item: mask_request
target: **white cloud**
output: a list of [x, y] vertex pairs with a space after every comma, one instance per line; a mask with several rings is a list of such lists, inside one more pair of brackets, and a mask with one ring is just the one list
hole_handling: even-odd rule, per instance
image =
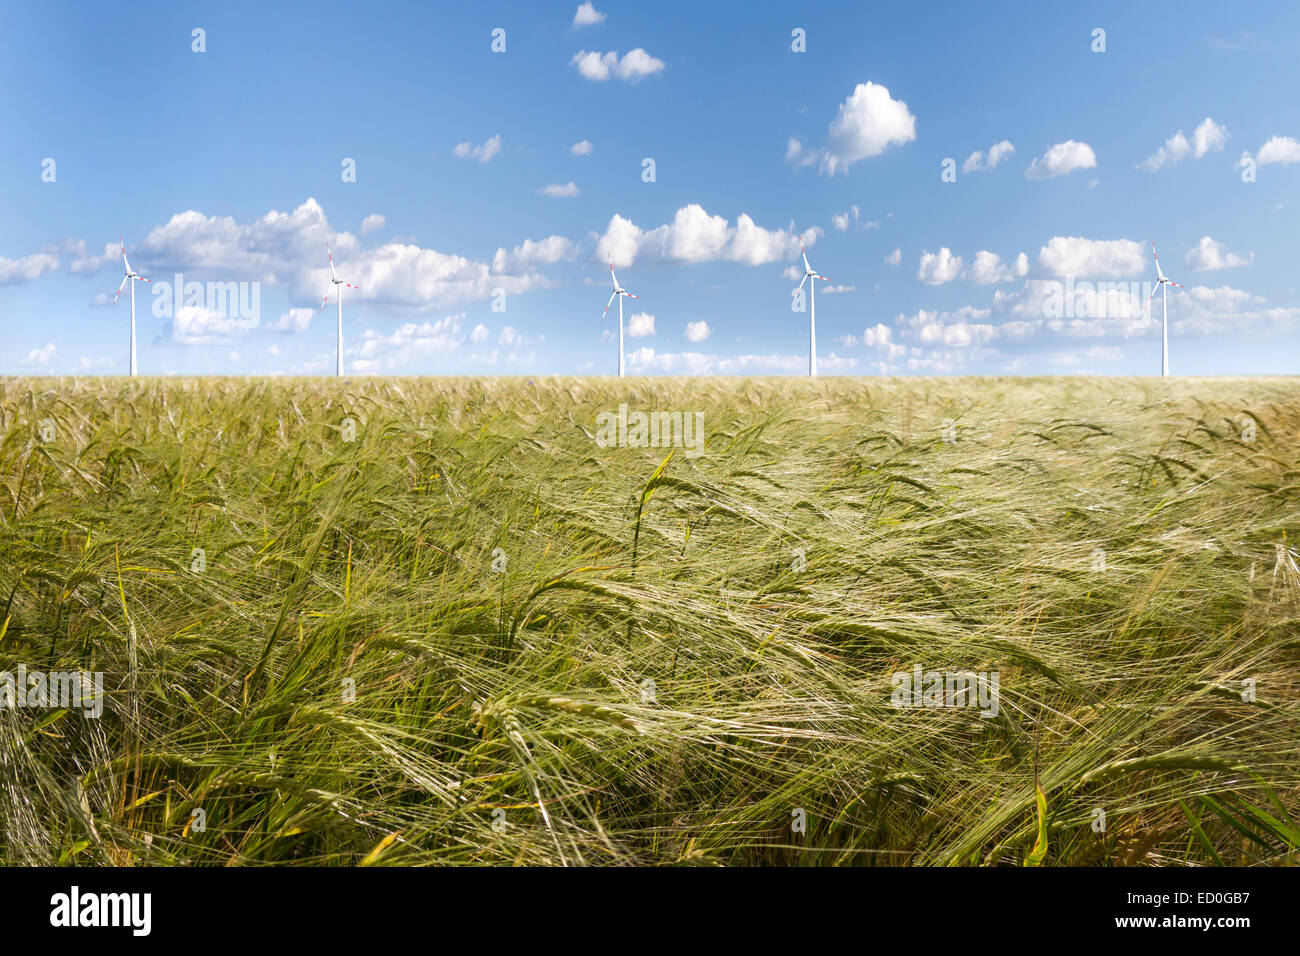
[[893, 330], [888, 326], [879, 323], [873, 327], [866, 327], [861, 336], [847, 335], [840, 338], [841, 343], [847, 347], [862, 346], [876, 349], [884, 353], [884, 358], [891, 361], [901, 357], [906, 353], [906, 347], [893, 341]]
[[365, 217], [360, 228], [361, 235], [366, 235], [377, 230], [382, 229], [386, 226], [386, 218], [381, 214], [376, 213]]
[[628, 336], [632, 338], [640, 338], [655, 335], [655, 316], [643, 312], [633, 314], [628, 321]]
[[839, 231], [844, 231], [848, 229], [849, 223], [849, 212], [832, 214], [832, 223], [834, 228]]
[[16, 260], [0, 257], [0, 286], [14, 285], [37, 279], [42, 275], [58, 268], [59, 260], [53, 253], [43, 252], [24, 256]]
[[989, 149], [986, 163], [984, 152], [979, 150], [971, 153], [964, 163], [962, 169], [963, 173], [992, 170], [1016, 150], [1008, 140], [1004, 140], [995, 144]]
[[503, 327], [498, 337], [498, 346], [511, 347], [523, 344], [523, 337], [512, 327], [508, 325]]
[[629, 367], [641, 371], [656, 371], [665, 373], [708, 374], [720, 374], [770, 372], [796, 373], [807, 369], [808, 356], [770, 354], [766, 355], [749, 354], [726, 358], [711, 354], [695, 352], [673, 353], [657, 353], [654, 348], [643, 347], [630, 353], [627, 358]]
[[647, 231], [617, 214], [612, 217], [604, 234], [597, 240], [596, 257], [600, 262], [612, 258], [615, 267], [629, 266], [639, 259], [663, 260], [687, 264], [718, 260], [724, 260], [756, 265], [788, 259], [797, 255], [800, 242], [811, 245], [821, 230], [814, 228], [797, 235], [792, 228], [769, 230], [757, 226], [747, 214], [738, 214], [734, 228], [724, 217], [709, 215], [699, 204], [690, 204], [677, 210], [672, 222]]
[[471, 343], [477, 344], [486, 340], [490, 334], [488, 328], [480, 322], [474, 328], [470, 334], [469, 339]]
[[460, 142], [453, 150], [453, 155], [462, 159], [474, 159], [481, 163], [488, 163], [501, 151], [501, 137], [497, 133], [477, 147], [468, 142]]
[[[99, 256], [87, 255], [87, 247], [83, 239], [73, 244], [71, 251], [75, 251], [76, 257], [67, 270], [73, 274], [83, 274], [87, 275], [96, 273], [111, 263], [121, 264], [121, 250], [120, 241], [110, 241], [105, 243], [103, 255]], [[4, 269], [0, 267], [0, 275]]]
[[902, 255], [900, 248], [896, 248], [882, 260], [888, 265], [896, 267], [901, 263]]
[[360, 345], [348, 351], [355, 357], [351, 365], [357, 372], [371, 372], [407, 365], [421, 357], [457, 351], [463, 343], [461, 332], [464, 312], [434, 322], [406, 323], [389, 335], [385, 335], [372, 329], [365, 329]]
[[1187, 254], [1184, 264], [1196, 271], [1207, 271], [1241, 267], [1248, 265], [1253, 261], [1253, 252], [1249, 259], [1229, 251], [1224, 244], [1216, 241], [1205, 235]]
[[282, 314], [278, 319], [268, 323], [266, 327], [268, 331], [303, 332], [309, 328], [310, 321], [319, 310], [307, 308], [293, 308]]
[[1011, 281], [1013, 277], [1011, 270], [996, 253], [986, 250], [976, 252], [967, 274], [969, 279], [977, 284], [984, 285]]
[[566, 184], [549, 184], [538, 191], [540, 194], [549, 198], [572, 198], [578, 196], [580, 191], [574, 182], [571, 181]]
[[52, 341], [41, 347], [31, 350], [24, 359], [19, 363], [25, 366], [48, 366], [52, 361], [57, 351], [55, 344]]
[[1115, 362], [1121, 359], [1123, 355], [1122, 349], [1117, 346], [1104, 346], [1098, 345], [1082, 350], [1067, 352], [1057, 352], [1050, 355], [1047, 359], [1053, 364], [1075, 367], [1085, 361]]
[[509, 273], [485, 263], [403, 242], [388, 242], [372, 250], [363, 250], [356, 235], [333, 231], [319, 203], [310, 198], [291, 213], [272, 211], [247, 223], [238, 223], [231, 217], [209, 217], [192, 210], [174, 215], [166, 224], [152, 228], [145, 240], [132, 250], [132, 265], [141, 271], [183, 272], [196, 278], [208, 276], [235, 277], [288, 288], [290, 305], [318, 307], [330, 283], [324, 244], [331, 242], [339, 276], [361, 287], [348, 292], [349, 298], [417, 312], [487, 299], [497, 287], [512, 295], [549, 285], [545, 278], [533, 272]]
[[492, 271], [500, 275], [516, 270], [523, 270], [544, 265], [551, 265], [574, 256], [577, 249], [576, 245], [566, 238], [557, 235], [553, 235], [539, 241], [528, 239], [508, 252], [503, 248], [498, 249], [493, 258]]
[[1261, 146], [1256, 156], [1257, 164], [1264, 165], [1278, 163], [1287, 164], [1300, 162], [1300, 143], [1295, 138], [1274, 136]]
[[231, 336], [243, 334], [257, 324], [258, 318], [244, 319], [238, 315], [228, 316], [220, 311], [198, 304], [178, 308], [170, 324], [172, 340], [182, 344], [210, 344], [220, 342]]
[[1070, 140], [1053, 145], [1041, 158], [1033, 160], [1025, 173], [1027, 179], [1042, 180], [1067, 174], [1078, 169], [1095, 168], [1097, 164], [1095, 154], [1091, 147], [1086, 143]]
[[600, 24], [606, 19], [606, 14], [596, 10], [590, 0], [586, 0], [577, 7], [572, 23], [572, 28], [578, 28]]
[[1029, 267], [1027, 255], [1022, 251], [1016, 258], [1013, 269], [1015, 276], [1022, 277], [1028, 275]]
[[1228, 138], [1228, 134], [1225, 126], [1215, 123], [1211, 118], [1207, 117], [1195, 128], [1192, 140], [1194, 157], [1200, 159], [1210, 151], [1218, 151], [1223, 149]]
[[576, 156], [582, 156], [591, 155], [593, 151], [593, 144], [589, 141], [584, 139], [574, 144], [571, 148], [571, 153]]
[[700, 320], [701, 321], [690, 322], [685, 326], [684, 336], [687, 341], [694, 343], [702, 342], [706, 340], [710, 337], [712, 330], [706, 321]]
[[959, 256], [953, 256], [949, 248], [945, 246], [936, 255], [923, 250], [916, 277], [925, 284], [938, 285], [953, 281], [961, 275], [963, 270], [963, 259]]
[[1079, 237], [1067, 237], [1055, 236], [1039, 250], [1038, 263], [1049, 274], [1061, 276], [1112, 278], [1140, 273], [1145, 267], [1145, 247], [1141, 243], [1125, 239], [1111, 240], [1096, 240]]
[[617, 52], [609, 52], [602, 54], [592, 51], [580, 51], [574, 55], [570, 62], [584, 78], [597, 82], [604, 82], [612, 77], [629, 82], [636, 82], [642, 78], [664, 71], [666, 63], [648, 54], [644, 49], [636, 48], [623, 55], [621, 60]]
[[821, 291], [825, 294], [840, 294], [849, 293], [855, 291], [857, 287], [850, 285], [840, 284], [838, 285], [824, 285]]
[[1167, 139], [1164, 145], [1137, 167], [1154, 172], [1167, 165], [1175, 165], [1190, 155], [1200, 160], [1209, 151], [1223, 149], [1228, 137], [1226, 128], [1207, 117], [1196, 127], [1190, 142], [1184, 135], [1181, 129]]
[[792, 138], [788, 141], [786, 159], [800, 166], [818, 162], [823, 173], [833, 176], [838, 171], [847, 172], [853, 163], [879, 155], [892, 145], [900, 145], [916, 139], [915, 119], [904, 101], [893, 99], [885, 86], [867, 82], [858, 85], [840, 106], [836, 117], [829, 126], [826, 146], [819, 150], [806, 153], [801, 144]]

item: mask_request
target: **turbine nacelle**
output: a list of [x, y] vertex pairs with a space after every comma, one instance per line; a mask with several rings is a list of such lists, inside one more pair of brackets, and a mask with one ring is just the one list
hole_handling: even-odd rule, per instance
[[153, 281], [139, 274], [130, 267], [125, 250], [124, 240], [120, 237], [120, 243], [124, 267], [124, 277], [117, 290], [113, 299], [113, 304], [115, 305], [123, 289], [126, 285], [128, 281], [135, 280], [147, 282]]
[[604, 311], [602, 312], [601, 321], [605, 318], [615, 298], [622, 296], [637, 299], [640, 297], [625, 290], [617, 281], [612, 262], [612, 256], [610, 256], [609, 261], [613, 291]]

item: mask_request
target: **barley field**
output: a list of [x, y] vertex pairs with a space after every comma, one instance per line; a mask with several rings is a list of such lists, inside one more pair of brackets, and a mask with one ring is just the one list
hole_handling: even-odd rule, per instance
[[[1291, 379], [205, 379], [0, 379], [0, 671], [102, 674], [101, 711], [10, 698], [0, 712], [0, 863], [99, 865], [1295, 865], [1300, 853], [1300, 379]], [[997, 706], [898, 706], [895, 676], [917, 672], [996, 674]], [[629, 411], [699, 413], [699, 447], [598, 440], [598, 415]]]

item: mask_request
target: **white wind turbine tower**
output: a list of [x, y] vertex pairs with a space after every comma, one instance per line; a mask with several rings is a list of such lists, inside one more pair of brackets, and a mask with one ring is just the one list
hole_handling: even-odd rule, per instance
[[1153, 254], [1157, 276], [1156, 286], [1148, 300], [1148, 306], [1157, 291], [1162, 291], [1163, 307], [1162, 334], [1162, 377], [1169, 377], [1168, 344], [1167, 317], [1167, 288], [1171, 285], [1178, 288], [1184, 288], [1179, 284], [1174, 282], [1164, 275], [1159, 265], [1154, 242], [1152, 242]]
[[[340, 279], [335, 271], [332, 256], [332, 252], [326, 242], [331, 274], [331, 283], [335, 288], [337, 311], [337, 342], [336, 375], [342, 377], [344, 373], [343, 366], [343, 336], [341, 303], [343, 286], [359, 290], [359, 287]], [[330, 292], [328, 289], [319, 311], [322, 311], [327, 303]]]
[[115, 305], [122, 290], [130, 280], [131, 284], [131, 312], [130, 333], [129, 376], [137, 376], [137, 361], [136, 336], [134, 280], [149, 282], [153, 281], [140, 275], [132, 270], [127, 259], [125, 251], [124, 241], [120, 236], [125, 275], [114, 297], [113, 304]]
[[619, 301], [619, 326], [618, 377], [624, 377], [623, 309], [623, 297], [638, 299], [639, 297], [628, 292], [618, 284], [613, 267], [611, 254], [610, 259], [610, 269], [613, 286], [613, 291], [601, 318], [602, 323], [616, 296]]
[[821, 275], [812, 270], [806, 256], [806, 249], [801, 242], [801, 252], [805, 269], [803, 277], [798, 288], [802, 289], [804, 283], [811, 279], [810, 288], [810, 342], [809, 375], [813, 377], [817, 376], [815, 325], [815, 281], [819, 279], [827, 281], [827, 277]]

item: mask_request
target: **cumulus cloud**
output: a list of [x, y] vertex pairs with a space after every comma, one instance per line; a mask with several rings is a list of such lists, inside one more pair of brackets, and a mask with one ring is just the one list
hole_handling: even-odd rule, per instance
[[1075, 170], [1095, 168], [1097, 164], [1094, 151], [1088, 144], [1072, 140], [1052, 145], [1042, 157], [1032, 160], [1025, 173], [1027, 179], [1042, 180], [1065, 175]]
[[585, 79], [603, 83], [612, 77], [627, 82], [636, 82], [643, 78], [663, 71], [666, 66], [665, 62], [650, 55], [643, 48], [636, 48], [619, 57], [618, 52], [608, 52], [603, 55], [594, 51], [580, 51], [574, 55], [570, 62]]
[[593, 144], [589, 141], [584, 139], [574, 144], [571, 148], [571, 153], [576, 156], [582, 156], [591, 155], [593, 151]]
[[963, 272], [963, 259], [959, 256], [954, 256], [946, 245], [937, 253], [923, 251], [916, 277], [925, 284], [934, 285], [943, 284], [957, 279]]
[[628, 321], [628, 337], [633, 338], [640, 338], [655, 335], [655, 316], [643, 312], [633, 314]]
[[[627, 358], [629, 367], [637, 371], [676, 374], [714, 375], [744, 373], [799, 373], [807, 370], [808, 356], [772, 354], [749, 354], [727, 357], [697, 352], [661, 353], [650, 347], [642, 347], [630, 353]], [[839, 358], [832, 353], [831, 357], [818, 359], [822, 368], [851, 367], [852, 361]]]
[[1274, 136], [1261, 146], [1256, 156], [1256, 160], [1259, 165], [1265, 165], [1277, 163], [1286, 164], [1300, 162], [1300, 142], [1291, 137]]
[[591, 0], [586, 0], [577, 7], [572, 23], [573, 29], [600, 24], [606, 19], [606, 14], [595, 9]]
[[875, 349], [883, 353], [884, 358], [891, 361], [901, 357], [906, 354], [906, 347], [893, 341], [893, 328], [879, 323], [874, 326], [867, 326], [860, 337], [851, 334], [840, 337], [840, 342], [846, 347], [852, 347], [861, 346]]
[[900, 248], [895, 248], [892, 252], [885, 256], [883, 261], [888, 265], [896, 267], [901, 264], [902, 254]]
[[987, 154], [987, 160], [984, 151], [978, 150], [970, 154], [964, 163], [962, 169], [963, 173], [992, 170], [1014, 152], [1014, 146], [1006, 139], [990, 147]]
[[488, 163], [501, 151], [501, 138], [499, 134], [493, 136], [477, 147], [468, 142], [459, 142], [453, 150], [453, 155], [462, 159], [473, 159], [481, 163]]
[[361, 224], [360, 231], [362, 235], [366, 235], [372, 232], [382, 229], [386, 226], [386, 218], [381, 214], [376, 213], [365, 217]]
[[17, 259], [0, 258], [0, 286], [14, 285], [34, 280], [46, 273], [58, 269], [59, 261], [55, 254], [49, 252], [33, 253]]
[[1013, 277], [1011, 269], [997, 254], [987, 250], [981, 250], [976, 253], [968, 271], [968, 278], [975, 283], [984, 285], [1011, 281]]
[[1216, 241], [1205, 235], [1187, 254], [1185, 262], [1188, 267], [1196, 271], [1207, 271], [1241, 267], [1248, 265], [1253, 261], [1253, 252], [1248, 258], [1229, 251], [1224, 244]]
[[266, 327], [268, 331], [273, 331], [297, 333], [306, 331], [309, 327], [310, 321], [319, 310], [307, 308], [293, 308], [281, 315], [278, 319], [268, 323]]
[[132, 251], [132, 265], [144, 273], [181, 271], [197, 279], [209, 276], [259, 282], [288, 289], [291, 306], [318, 306], [331, 281], [324, 245], [330, 241], [339, 276], [361, 287], [348, 293], [350, 299], [382, 304], [396, 310], [426, 311], [489, 298], [498, 287], [511, 295], [548, 285], [546, 278], [527, 269], [527, 263], [541, 260], [522, 255], [512, 273], [510, 261], [491, 264], [402, 242], [389, 242], [371, 250], [363, 250], [355, 234], [333, 231], [320, 204], [310, 198], [291, 213], [274, 211], [243, 224], [230, 217], [209, 217], [193, 210], [174, 215], [166, 224], [155, 227]]
[[710, 215], [697, 203], [677, 209], [673, 222], [646, 231], [617, 213], [612, 217], [604, 233], [597, 241], [596, 258], [601, 261], [612, 259], [616, 267], [629, 266], [639, 259], [662, 260], [686, 264], [722, 260], [758, 265], [785, 260], [796, 255], [801, 242], [811, 246], [820, 231], [814, 228], [797, 235], [792, 228], [771, 230], [760, 227], [746, 214], [738, 215], [734, 227], [723, 217]]
[[580, 191], [574, 182], [571, 181], [566, 184], [549, 184], [538, 191], [540, 194], [549, 198], [572, 198], [578, 196]]
[[836, 117], [830, 124], [825, 146], [818, 150], [806, 151], [798, 140], [790, 138], [787, 145], [786, 160], [799, 166], [817, 163], [823, 174], [832, 175], [840, 171], [847, 172], [853, 163], [879, 155], [891, 146], [904, 144], [916, 139], [915, 118], [904, 101], [894, 99], [886, 86], [869, 82], [858, 85], [840, 106]]
[[1097, 240], [1080, 237], [1067, 237], [1055, 236], [1039, 250], [1038, 265], [1049, 274], [1057, 276], [1083, 276], [1105, 278], [1133, 275], [1141, 272], [1146, 266], [1144, 244], [1127, 239]]
[[461, 313], [434, 322], [406, 323], [390, 334], [386, 335], [373, 329], [365, 329], [358, 346], [348, 351], [355, 357], [352, 366], [357, 372], [373, 372], [409, 364], [418, 358], [434, 354], [455, 352], [464, 342], [461, 330], [465, 315]]
[[490, 334], [488, 328], [480, 322], [474, 327], [469, 336], [469, 341], [474, 344], [480, 343], [486, 340]]
[[46, 366], [50, 365], [57, 351], [55, 344], [51, 341], [45, 345], [35, 349], [30, 350], [25, 358], [19, 363], [25, 366]]
[[245, 319], [238, 315], [230, 316], [221, 311], [199, 304], [191, 304], [177, 309], [170, 323], [171, 337], [174, 342], [182, 344], [210, 344], [222, 342], [233, 336], [240, 335], [257, 325], [258, 318]]
[[1216, 123], [1207, 116], [1196, 128], [1190, 141], [1184, 135], [1181, 129], [1167, 139], [1164, 145], [1158, 149], [1156, 153], [1144, 160], [1138, 167], [1153, 172], [1167, 165], [1175, 165], [1190, 155], [1199, 160], [1210, 151], [1223, 149], [1228, 137], [1226, 127]]
[[710, 337], [712, 330], [706, 321], [701, 320], [688, 323], [685, 328], [684, 335], [687, 341], [694, 343], [702, 342], [706, 340]]
[[571, 240], [557, 235], [553, 235], [539, 241], [528, 239], [508, 252], [503, 248], [499, 248], [493, 257], [492, 272], [500, 274], [505, 274], [511, 271], [525, 270], [539, 266], [554, 264], [562, 260], [571, 259], [576, 253], [576, 246]]

